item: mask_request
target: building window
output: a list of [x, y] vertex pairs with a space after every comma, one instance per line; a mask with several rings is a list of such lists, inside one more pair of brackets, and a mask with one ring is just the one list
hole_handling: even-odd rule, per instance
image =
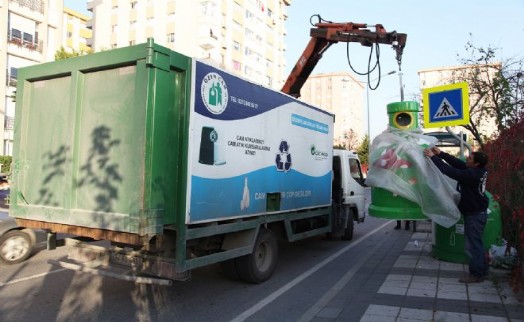
[[132, 41], [129, 41], [129, 44], [130, 46], [135, 45], [135, 41], [134, 40], [130, 40]]
[[169, 33], [167, 36], [167, 43], [174, 43], [175, 41], [175, 33]]
[[241, 46], [239, 42], [235, 41], [233, 43], [233, 47], [235, 51], [239, 51], [241, 50]]
[[112, 31], [112, 33], [117, 33], [118, 31], [118, 25], [114, 24], [116, 25], [112, 25], [111, 29]]
[[11, 29], [11, 38], [13, 38], [21, 40], [22, 36], [22, 32], [20, 30], [16, 29], [12, 28], [14, 29]]
[[112, 50], [113, 49], [117, 48], [117, 44], [115, 43], [114, 42], [111, 46]]
[[8, 74], [8, 86], [10, 86], [15, 87], [17, 84], [17, 68], [11, 66], [10, 71]]
[[215, 3], [211, 1], [206, 1], [201, 3], [201, 12], [203, 16], [212, 17], [216, 16], [216, 3]]
[[233, 70], [240, 72], [242, 68], [241, 65], [241, 63], [237, 61], [233, 60], [232, 65]]
[[138, 2], [134, 1], [130, 3], [131, 7], [131, 9], [136, 9], [137, 3]]

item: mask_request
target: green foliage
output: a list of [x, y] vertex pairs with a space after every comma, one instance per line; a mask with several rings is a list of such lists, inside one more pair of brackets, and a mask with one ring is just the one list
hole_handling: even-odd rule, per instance
[[364, 137], [364, 138], [358, 147], [357, 146], [356, 153], [357, 153], [362, 164], [368, 164], [369, 156], [369, 148], [370, 142], [368, 134], [367, 133]]
[[72, 51], [67, 51], [62, 45], [61, 48], [55, 52], [55, 60], [59, 60], [68, 58], [80, 56], [85, 55], [90, 53], [91, 52], [79, 51], [73, 49]]
[[10, 172], [11, 167], [12, 157], [10, 156], [0, 156], [0, 164], [2, 164], [1, 170], [0, 172], [5, 174]]

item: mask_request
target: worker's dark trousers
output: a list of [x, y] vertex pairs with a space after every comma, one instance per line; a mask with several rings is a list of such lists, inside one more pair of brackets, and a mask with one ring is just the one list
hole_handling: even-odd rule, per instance
[[489, 267], [485, 260], [483, 241], [482, 240], [483, 234], [487, 220], [487, 211], [481, 211], [483, 212], [470, 213], [464, 214], [465, 251], [470, 259], [469, 264], [469, 273], [476, 277], [483, 277], [488, 273]]

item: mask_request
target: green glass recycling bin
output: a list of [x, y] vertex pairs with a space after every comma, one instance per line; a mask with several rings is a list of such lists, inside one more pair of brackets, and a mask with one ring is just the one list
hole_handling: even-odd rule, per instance
[[420, 206], [416, 203], [390, 192], [390, 191], [380, 188], [373, 187], [371, 191], [371, 198], [372, 202], [368, 209], [369, 215], [380, 218], [402, 220], [426, 220], [429, 218], [423, 214]]
[[[432, 249], [433, 257], [450, 262], [467, 264], [469, 259], [464, 250], [465, 243], [464, 236], [464, 221], [462, 215], [460, 219], [456, 224], [449, 228], [434, 224], [434, 243]], [[484, 251], [488, 251], [491, 245], [502, 246], [502, 231], [501, 214], [499, 204], [495, 201], [490, 193], [485, 192], [489, 199], [489, 209], [487, 221], [483, 236]]]
[[[383, 188], [373, 187], [371, 191], [371, 203], [368, 209], [370, 216], [387, 219], [406, 220], [426, 220], [429, 218], [423, 214], [420, 206], [416, 203], [397, 195]], [[400, 102], [394, 102], [387, 105], [387, 111], [389, 118], [389, 125], [394, 128], [407, 131], [415, 130], [419, 128], [418, 119], [419, 103], [412, 101], [402, 101]], [[394, 155], [395, 159], [398, 156]]]

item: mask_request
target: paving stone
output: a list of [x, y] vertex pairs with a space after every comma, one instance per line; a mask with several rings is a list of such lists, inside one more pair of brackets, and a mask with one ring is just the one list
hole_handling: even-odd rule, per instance
[[434, 298], [436, 294], [436, 288], [435, 290], [419, 289], [410, 289], [412, 288], [408, 289], [407, 294], [409, 296], [428, 297]]
[[438, 278], [437, 277], [419, 276], [413, 276], [412, 280], [410, 281], [413, 283], [424, 283], [437, 284], [438, 280]]
[[508, 319], [505, 317], [485, 316], [475, 315], [471, 315], [471, 322], [508, 322]]
[[420, 320], [424, 321], [428, 321], [432, 320], [433, 316], [433, 311], [431, 310], [411, 309], [412, 308], [401, 308], [400, 311], [399, 318], [408, 319]]
[[442, 321], [443, 322], [470, 322], [469, 314], [465, 313], [461, 313], [442, 311], [436, 311], [434, 317], [434, 321], [438, 322]]
[[378, 293], [390, 294], [401, 295], [406, 295], [407, 291], [407, 287], [393, 287], [383, 286], [379, 289]]
[[466, 292], [446, 291], [440, 291], [440, 289], [437, 293], [437, 298], [447, 299], [458, 300], [468, 300], [468, 296]]
[[501, 303], [501, 300], [498, 294], [496, 295], [489, 294], [475, 293], [468, 292], [470, 301], [486, 302], [495, 303]]
[[397, 317], [400, 311], [400, 307], [389, 306], [381, 305], [375, 305], [371, 304], [373, 305], [369, 305], [367, 311], [366, 309], [366, 314], [384, 316], [390, 316]]

